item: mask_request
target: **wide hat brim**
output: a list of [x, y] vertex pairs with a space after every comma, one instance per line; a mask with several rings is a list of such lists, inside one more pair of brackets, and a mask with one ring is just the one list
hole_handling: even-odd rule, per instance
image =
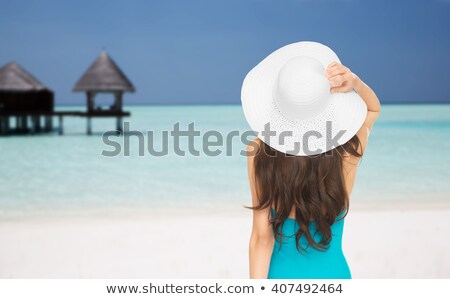
[[[252, 130], [256, 132], [261, 140], [278, 151], [299, 156], [307, 156], [319, 154], [326, 152], [349, 141], [360, 129], [367, 115], [367, 108], [365, 103], [357, 93], [353, 90], [343, 93], [329, 93], [330, 101], [323, 111], [311, 118], [300, 120], [293, 120], [281, 112], [273, 99], [273, 89], [280, 70], [288, 60], [298, 56], [307, 56], [317, 59], [323, 66], [325, 70], [332, 61], [340, 62], [338, 56], [328, 47], [316, 42], [303, 41], [287, 45], [273, 52], [254, 67], [245, 77], [241, 92], [241, 98], [244, 114]], [[268, 137], [268, 125], [275, 136]], [[289, 132], [282, 139], [281, 132]]]

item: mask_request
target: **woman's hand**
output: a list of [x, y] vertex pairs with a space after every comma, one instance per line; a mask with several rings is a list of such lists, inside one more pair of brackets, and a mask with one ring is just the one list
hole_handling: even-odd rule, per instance
[[367, 114], [363, 124], [357, 134], [358, 138], [360, 139], [362, 152], [364, 152], [367, 144], [368, 135], [380, 112], [380, 103], [377, 96], [370, 87], [366, 84], [356, 75], [350, 71], [350, 69], [341, 64], [336, 62], [331, 62], [325, 70], [325, 76], [329, 81], [331, 86], [330, 91], [332, 93], [343, 92], [347, 92], [354, 89], [365, 103], [367, 108]]
[[325, 74], [330, 83], [331, 88], [330, 89], [330, 93], [343, 92], [347, 92], [357, 87], [359, 83], [359, 78], [355, 74], [350, 71], [350, 69], [341, 64], [336, 62], [331, 62], [333, 63], [329, 64], [325, 72]]

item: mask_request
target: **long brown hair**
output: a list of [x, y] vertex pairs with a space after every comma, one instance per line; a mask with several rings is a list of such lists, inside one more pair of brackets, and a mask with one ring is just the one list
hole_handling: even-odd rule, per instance
[[[255, 207], [246, 207], [255, 210], [261, 210], [269, 207], [274, 208], [274, 217], [269, 217], [276, 238], [284, 238], [280, 230], [284, 222], [289, 216], [293, 208], [295, 208], [295, 219], [299, 228], [295, 235], [297, 249], [303, 253], [306, 249], [301, 246], [299, 240], [304, 235], [309, 246], [321, 251], [327, 250], [332, 237], [331, 226], [342, 213], [342, 220], [347, 214], [349, 206], [349, 196], [346, 189], [343, 171], [344, 157], [350, 155], [358, 158], [362, 156], [360, 139], [355, 135], [352, 139], [342, 145], [322, 154], [311, 156], [298, 156], [281, 153], [263, 142], [259, 142], [254, 160], [255, 187], [259, 201], [259, 205]], [[317, 231], [312, 235], [309, 228], [311, 220], [316, 223]], [[321, 233], [322, 239], [317, 243], [313, 237], [315, 233]]]

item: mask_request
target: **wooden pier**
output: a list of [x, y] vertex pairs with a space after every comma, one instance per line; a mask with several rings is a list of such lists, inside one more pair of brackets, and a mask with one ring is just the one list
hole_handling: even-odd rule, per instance
[[[86, 112], [80, 111], [57, 111], [51, 112], [39, 111], [15, 113], [8, 114], [0, 113], [0, 135], [23, 134], [33, 134], [57, 132], [59, 135], [63, 135], [64, 131], [64, 117], [80, 117], [86, 119], [86, 134], [91, 135], [93, 130], [92, 125], [92, 118], [116, 118], [116, 131], [119, 133], [123, 133], [123, 118], [131, 116], [130, 112], [122, 111], [120, 112], [107, 110], [109, 111]], [[54, 126], [55, 117], [57, 120], [57, 127]]]

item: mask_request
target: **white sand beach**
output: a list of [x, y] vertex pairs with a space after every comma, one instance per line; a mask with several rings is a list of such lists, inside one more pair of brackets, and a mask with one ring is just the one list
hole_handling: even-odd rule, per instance
[[[147, 216], [143, 214], [119, 217], [58, 217], [0, 221], [0, 278], [248, 278], [248, 243], [251, 227], [251, 213], [244, 210], [240, 215], [197, 215], [164, 217], [160, 215]], [[344, 238], [344, 250], [354, 278], [450, 278], [450, 207], [398, 207], [375, 209], [366, 206], [353, 208], [346, 219]]]

